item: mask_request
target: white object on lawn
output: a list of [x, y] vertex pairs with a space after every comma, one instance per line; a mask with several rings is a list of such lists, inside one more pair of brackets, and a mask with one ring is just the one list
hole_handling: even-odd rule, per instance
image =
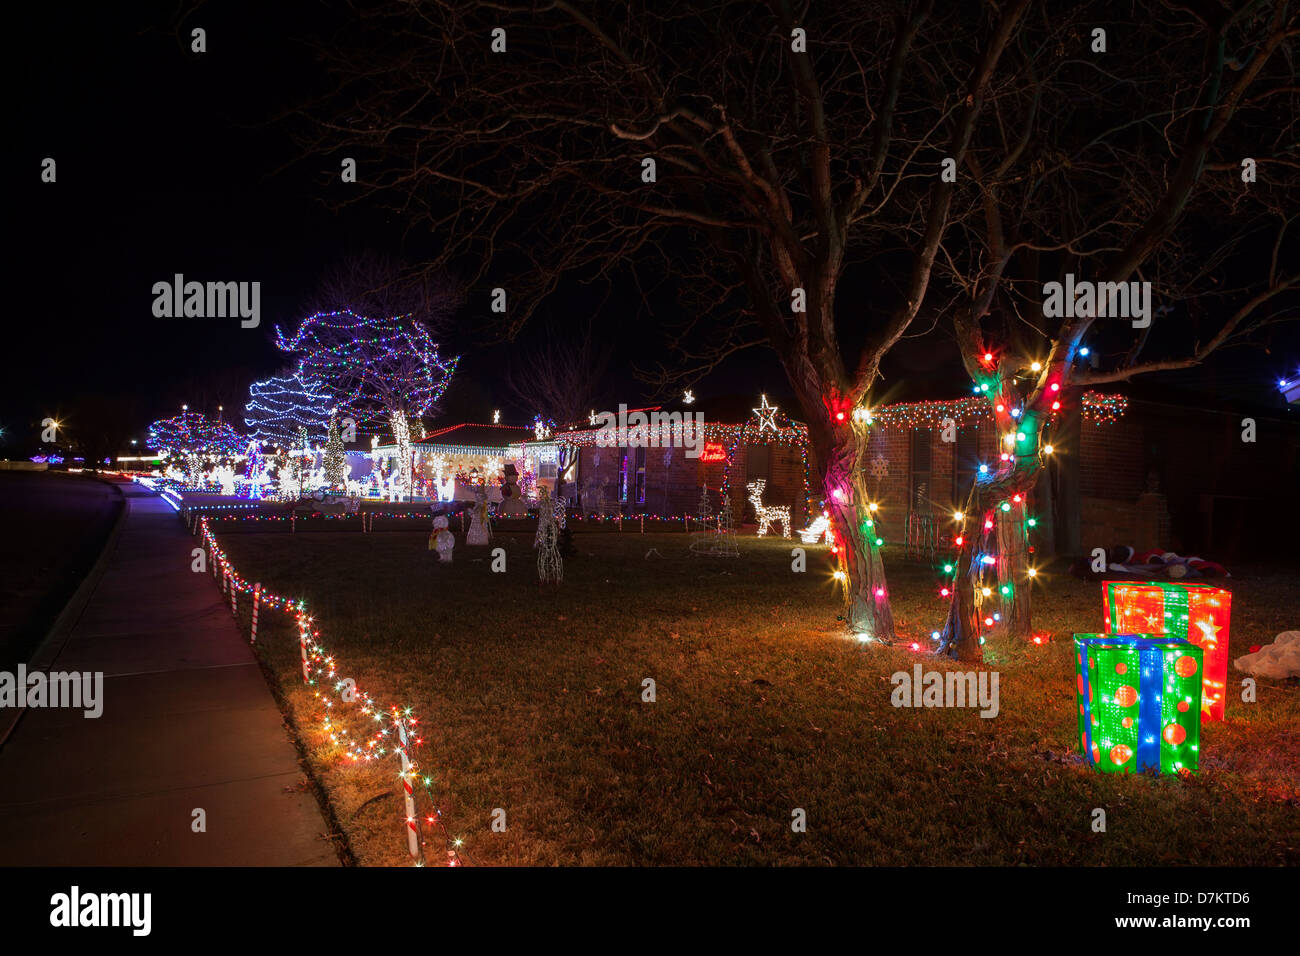
[[1273, 679], [1284, 679], [1290, 677], [1300, 677], [1300, 631], [1288, 631], [1280, 633], [1272, 644], [1262, 646], [1259, 651], [1238, 658], [1233, 662], [1236, 669], [1252, 676]]

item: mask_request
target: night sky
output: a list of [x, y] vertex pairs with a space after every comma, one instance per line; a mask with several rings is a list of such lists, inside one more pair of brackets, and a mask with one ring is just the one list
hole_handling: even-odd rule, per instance
[[[373, 208], [326, 209], [325, 172], [337, 179], [337, 156], [300, 156], [281, 117], [328, 83], [302, 40], [338, 14], [320, 4], [222, 2], [180, 16], [177, 4], [92, 5], [74, 13], [61, 5], [28, 5], [10, 31], [17, 132], [9, 142], [5, 217], [10, 233], [10, 292], [0, 416], [6, 438], [0, 456], [18, 457], [44, 415], [64, 415], [94, 395], [119, 408], [142, 437], [149, 421], [176, 413], [182, 401], [212, 415], [221, 402], [240, 428], [248, 383], [288, 364], [272, 343], [273, 327], [300, 319], [320, 275], [343, 255], [371, 249], [417, 261], [432, 240]], [[662, 336], [642, 309], [630, 282], [596, 290], [573, 281], [542, 312], [561, 329], [591, 314], [597, 328], [616, 343], [608, 405], [653, 398], [629, 373], [632, 361], [662, 348]], [[443, 402], [447, 420], [487, 420], [497, 406], [522, 424], [530, 415], [512, 403], [498, 376], [503, 363], [540, 334], [540, 322], [518, 346], [489, 345], [483, 336], [486, 295], [473, 289], [444, 348], [464, 355], [458, 377]], [[1142, 391], [1189, 388], [1279, 407], [1276, 381], [1298, 373], [1300, 349], [1294, 324], [1269, 330], [1258, 348], [1228, 350], [1204, 368], [1143, 381]], [[237, 319], [160, 319], [152, 316], [152, 284], [179, 272], [198, 280], [262, 282], [262, 325], [242, 330]], [[891, 398], [952, 398], [967, 387], [952, 344], [940, 331], [905, 340], [889, 357], [885, 390]], [[783, 375], [772, 354], [759, 349], [736, 359], [697, 387], [697, 395], [768, 392], [775, 400], [788, 401]], [[841, 316], [851, 316], [869, 293], [847, 277], [838, 302]], [[194, 25], [208, 29], [208, 53], [191, 54], [188, 33]], [[46, 155], [57, 159], [57, 184], [40, 182], [40, 163]], [[671, 318], [675, 302], [662, 295], [654, 315]]]

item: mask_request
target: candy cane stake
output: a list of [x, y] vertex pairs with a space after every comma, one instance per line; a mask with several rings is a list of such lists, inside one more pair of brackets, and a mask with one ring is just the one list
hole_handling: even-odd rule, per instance
[[420, 857], [413, 793], [411, 765], [408, 754], [408, 738], [405, 720], [399, 717], [394, 719], [398, 729], [400, 743], [399, 752], [401, 760], [401, 776], [403, 785], [406, 816], [408, 849], [412, 859], [418, 861]]
[[255, 643], [257, 634], [258, 620], [260, 597], [260, 581], [253, 585], [252, 614], [250, 643]]
[[307, 646], [307, 627], [300, 612], [298, 621], [300, 632], [300, 649], [303, 678], [304, 682], [309, 682], [309, 664]]

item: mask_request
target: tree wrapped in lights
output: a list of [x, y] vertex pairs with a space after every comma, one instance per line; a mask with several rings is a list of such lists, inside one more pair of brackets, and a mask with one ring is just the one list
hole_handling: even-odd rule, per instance
[[332, 399], [328, 391], [303, 374], [300, 369], [291, 369], [265, 380], [253, 383], [249, 388], [250, 399], [245, 408], [245, 423], [252, 435], [260, 441], [286, 448], [298, 440], [298, 431], [305, 428], [311, 441], [320, 441], [326, 437], [331, 419]]
[[186, 409], [182, 414], [166, 419], [153, 422], [148, 429], [148, 442], [168, 464], [183, 463], [187, 481], [193, 484], [200, 480], [204, 465], [233, 460], [239, 456], [244, 440], [231, 426]]
[[409, 493], [411, 461], [411, 426], [434, 408], [452, 378], [460, 357], [442, 359], [426, 325], [406, 315], [375, 319], [345, 310], [311, 315], [291, 337], [276, 329], [276, 345], [284, 351], [300, 354], [298, 372], [317, 389], [330, 395], [330, 404], [361, 425], [386, 422], [392, 430], [397, 447], [396, 482], [399, 493]]
[[[316, 101], [322, 121], [312, 146], [364, 148], [380, 171], [361, 187], [411, 217], [435, 223], [445, 243], [432, 267], [470, 259], [511, 275], [510, 307], [501, 317], [504, 334], [513, 336], [564, 276], [588, 268], [600, 274], [670, 249], [691, 320], [673, 340], [680, 358], [666, 374], [687, 386], [733, 353], [760, 343], [776, 351], [802, 413], [840, 544], [847, 621], [856, 632], [890, 641], [894, 632], [877, 537], [863, 533], [869, 505], [858, 471], [866, 435], [845, 419], [880, 376], [881, 362], [922, 311], [937, 254], [956, 215], [967, 214], [954, 179], [938, 175], [937, 157], [948, 157], [960, 168], [972, 138], [1003, 133], [993, 101], [1015, 88], [1019, 47], [1037, 45], [1041, 18], [1024, 16], [1029, 0], [996, 6], [849, 1], [794, 10], [790, 4], [757, 4], [720, 34], [709, 6], [667, 10], [641, 5], [633, 18], [615, 10], [551, 4], [517, 20], [511, 39], [531, 52], [507, 71], [483, 71], [452, 61], [436, 67], [418, 53], [430, 44], [471, 43], [494, 27], [497, 10], [388, 3], [356, 25], [345, 44], [320, 48], [339, 75], [338, 96]], [[399, 103], [428, 92], [430, 84], [455, 85], [457, 96], [422, 100], [434, 111], [416, 129], [401, 118]], [[837, 306], [837, 292], [851, 271], [872, 295]], [[940, 78], [917, 64], [923, 59], [950, 65]], [[393, 36], [409, 45], [410, 55], [390, 55]], [[440, 181], [459, 184], [444, 196], [429, 186]]]
[[345, 453], [337, 418], [330, 420], [328, 437], [323, 458], [323, 464], [326, 480], [330, 490], [346, 489], [346, 462]]
[[266, 465], [260, 441], [254, 439], [249, 442], [246, 452], [247, 462], [245, 473], [247, 496], [252, 499], [260, 499], [262, 495], [262, 486], [266, 480]]

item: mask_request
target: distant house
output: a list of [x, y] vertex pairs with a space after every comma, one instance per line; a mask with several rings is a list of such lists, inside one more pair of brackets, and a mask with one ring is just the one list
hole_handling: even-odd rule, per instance
[[[472, 501], [474, 485], [487, 485], [489, 501], [501, 501], [501, 480], [506, 463], [517, 464], [522, 478], [528, 457], [523, 454], [522, 441], [535, 437], [533, 428], [499, 424], [460, 423], [437, 428], [410, 442], [416, 499]], [[374, 446], [372, 453], [378, 466], [378, 474], [385, 477], [392, 474], [400, 451], [395, 443]], [[535, 450], [531, 456], [535, 477], [554, 482], [555, 461], [537, 461], [546, 453]]]
[[[602, 430], [590, 422], [560, 430], [547, 441], [557, 449], [557, 460], [564, 461], [565, 496], [575, 501], [584, 513], [661, 516], [698, 515], [702, 488], [708, 488], [708, 511], [716, 515], [723, 493], [728, 495], [736, 525], [755, 520], [746, 484], [760, 478], [764, 481], [763, 506], [789, 506], [794, 527], [803, 527], [818, 498], [817, 477], [809, 456], [806, 426], [781, 414], [764, 401], [748, 401], [759, 406], [760, 412], [750, 410], [747, 418], [718, 402], [700, 412], [705, 415], [703, 439], [698, 457], [688, 457], [688, 450], [672, 440], [671, 428], [649, 429], [645, 443], [634, 438], [602, 447]], [[715, 420], [709, 412], [731, 413], [730, 419]], [[664, 413], [661, 406], [628, 412]], [[692, 413], [699, 409], [684, 406], [676, 411]], [[539, 443], [526, 442], [525, 449]]]

